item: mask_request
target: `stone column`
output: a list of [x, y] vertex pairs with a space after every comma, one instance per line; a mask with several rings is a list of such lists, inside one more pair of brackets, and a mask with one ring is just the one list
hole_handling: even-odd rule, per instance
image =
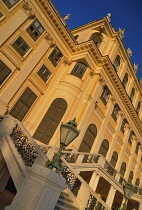
[[114, 198], [116, 190], [113, 186], [111, 186], [106, 200], [106, 205], [107, 203], [110, 208], [111, 208]]
[[28, 176], [25, 182], [21, 188], [17, 193], [11, 205], [5, 208], [7, 210], [22, 210], [20, 209], [29, 210], [45, 210], [43, 209], [53, 210], [61, 193], [62, 190], [66, 188], [66, 182], [64, 178], [60, 175], [53, 171], [49, 169], [36, 164], [34, 164], [33, 167], [29, 168], [28, 171]]
[[92, 175], [91, 179], [89, 183], [89, 186], [95, 191], [96, 191], [96, 187], [97, 188], [100, 177], [100, 175], [99, 175], [94, 171]]
[[124, 203], [125, 203], [125, 197], [123, 195], [123, 197], [120, 209], [122, 208]]
[[92, 148], [91, 152], [93, 153], [97, 153], [99, 150], [101, 144], [104, 137], [104, 134], [106, 130], [108, 123], [109, 120], [112, 113], [114, 107], [114, 103], [113, 103], [115, 100], [113, 96], [112, 95], [108, 102], [107, 106], [107, 110], [106, 111], [105, 116], [101, 125], [101, 127], [99, 131], [92, 147]]

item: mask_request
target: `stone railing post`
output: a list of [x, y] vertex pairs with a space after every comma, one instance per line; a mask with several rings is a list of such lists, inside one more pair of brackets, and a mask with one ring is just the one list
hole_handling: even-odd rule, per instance
[[22, 210], [20, 209], [29, 210], [43, 210], [45, 209], [52, 210], [54, 209], [62, 190], [66, 188], [66, 182], [64, 178], [60, 175], [53, 171], [49, 169], [36, 164], [35, 164], [30, 168], [28, 169], [28, 173], [27, 178], [24, 184], [21, 188], [17, 193], [11, 205], [5, 208], [7, 210]]
[[100, 156], [98, 161], [98, 165], [99, 165], [103, 168], [104, 168], [105, 162], [105, 158], [101, 156]]

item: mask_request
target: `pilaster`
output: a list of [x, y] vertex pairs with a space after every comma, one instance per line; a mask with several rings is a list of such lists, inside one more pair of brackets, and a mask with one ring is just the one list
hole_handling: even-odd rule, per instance
[[97, 153], [99, 150], [101, 144], [103, 140], [104, 136], [108, 123], [109, 120], [113, 110], [114, 106], [114, 98], [112, 95], [108, 102], [107, 107], [106, 113], [103, 121], [101, 125], [101, 127], [99, 131], [92, 147], [92, 148], [91, 152], [93, 153]]
[[107, 160], [110, 161], [113, 153], [114, 152], [114, 148], [116, 144], [117, 140], [119, 134], [122, 121], [122, 117], [123, 113], [121, 112], [119, 112], [118, 119], [117, 120], [117, 124], [115, 130], [115, 132], [112, 138], [112, 142], [110, 146], [110, 151], [107, 155]]
[[128, 142], [128, 138], [130, 133], [130, 129], [129, 131], [130, 128], [128, 124], [125, 131], [124, 140], [123, 139], [124, 144], [121, 150], [121, 153], [119, 155], [119, 160], [116, 165], [116, 170], [118, 170], [119, 172], [120, 168], [121, 164], [122, 164], [125, 152], [126, 151], [126, 147]]
[[129, 176], [129, 174], [131, 170], [132, 165], [134, 156], [135, 155], [135, 151], [137, 142], [137, 138], [135, 138], [133, 139], [132, 148], [132, 154], [129, 160], [129, 162], [126, 169], [125, 178], [127, 180]]

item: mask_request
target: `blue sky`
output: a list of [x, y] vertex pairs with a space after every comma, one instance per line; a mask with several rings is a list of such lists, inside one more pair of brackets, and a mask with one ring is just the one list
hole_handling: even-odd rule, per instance
[[132, 52], [132, 58], [131, 56], [132, 63], [135, 63], [139, 65], [138, 68], [137, 74], [138, 78], [142, 78], [142, 0], [52, 0], [52, 1], [62, 17], [65, 17], [66, 14], [71, 14], [71, 16], [69, 20], [67, 20], [67, 24], [70, 30], [84, 24], [92, 21], [101, 19], [107, 15], [108, 13], [112, 13], [111, 22], [112, 26], [114, 27], [117, 32], [120, 26], [121, 30], [122, 29], [126, 28], [125, 35], [123, 39], [124, 45], [125, 43], [126, 48], [131, 48]]

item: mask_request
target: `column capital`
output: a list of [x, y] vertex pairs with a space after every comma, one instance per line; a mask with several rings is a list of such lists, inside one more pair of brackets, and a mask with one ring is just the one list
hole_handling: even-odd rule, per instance
[[125, 117], [124, 112], [120, 111], [119, 114], [124, 120]]
[[63, 63], [67, 65], [71, 65], [72, 64], [72, 60], [69, 60], [69, 59], [65, 57], [63, 61]]
[[112, 94], [110, 98], [114, 106], [116, 103], [116, 99]]
[[132, 139], [136, 142], [138, 142], [138, 138], [136, 137], [135, 137]]
[[139, 148], [142, 152], [142, 145], [140, 145]]
[[105, 86], [105, 80], [103, 76], [100, 76], [99, 81], [102, 86]]
[[132, 129], [132, 127], [128, 124], [127, 123], [126, 127], [130, 132]]

